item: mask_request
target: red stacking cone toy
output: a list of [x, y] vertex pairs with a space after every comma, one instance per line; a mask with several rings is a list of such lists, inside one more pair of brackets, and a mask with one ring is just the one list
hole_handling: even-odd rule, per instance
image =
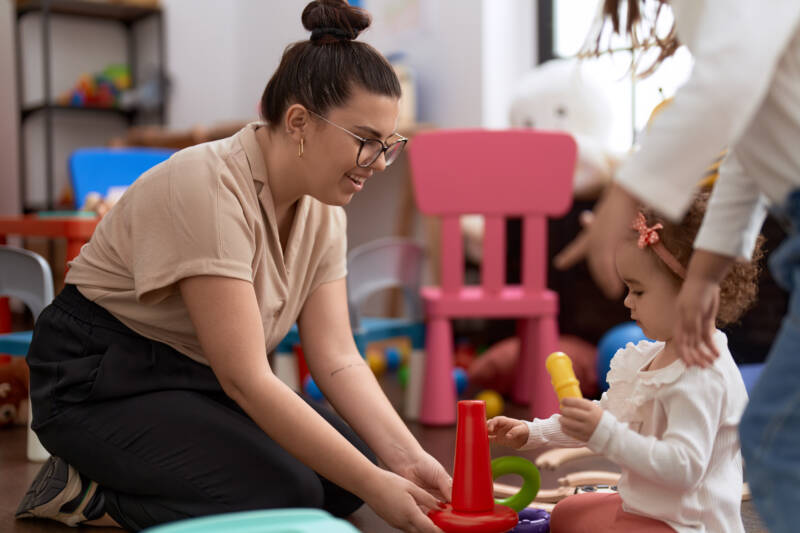
[[467, 532], [496, 533], [506, 532], [517, 524], [518, 518], [517, 512], [507, 506], [496, 504], [493, 497], [493, 480], [490, 461], [489, 441], [486, 426], [485, 402], [481, 401], [458, 401], [457, 424], [457, 433], [453, 480], [452, 503], [440, 509], [430, 511], [429, 516], [435, 524], [447, 533]]

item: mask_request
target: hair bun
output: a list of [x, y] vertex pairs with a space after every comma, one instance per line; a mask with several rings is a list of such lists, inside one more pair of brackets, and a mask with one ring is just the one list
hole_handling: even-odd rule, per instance
[[344, 0], [316, 0], [309, 3], [303, 11], [301, 19], [304, 27], [311, 32], [310, 41], [320, 43], [336, 41], [353, 40], [364, 30], [370, 26], [371, 16], [363, 9], [351, 6]]

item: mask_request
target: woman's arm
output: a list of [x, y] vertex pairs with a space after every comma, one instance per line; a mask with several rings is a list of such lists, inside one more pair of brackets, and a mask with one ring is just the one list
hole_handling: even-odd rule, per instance
[[324, 477], [359, 496], [392, 525], [410, 530], [436, 531], [435, 527], [420, 510], [418, 504], [433, 509], [437, 504], [435, 498], [406, 480], [376, 467], [286, 385], [273, 374], [268, 364], [262, 323], [253, 287], [248, 281], [212, 276], [199, 276], [181, 280], [179, 286], [205, 355], [225, 391], [269, 436], [290, 453]]
[[393, 407], [381, 388], [371, 370], [357, 350], [349, 321], [345, 280], [341, 279], [320, 285], [307, 300], [298, 321], [305, 356], [310, 370], [317, 384], [330, 402], [372, 449], [389, 469], [401, 475], [433, 490], [446, 499], [450, 498], [450, 479], [445, 470], [423, 450]]
[[616, 181], [629, 192], [674, 220], [680, 219], [691, 201], [696, 184], [719, 152], [727, 146], [734, 146], [756, 114], [771, 86], [776, 67], [797, 29], [800, 13], [797, 2], [786, 0], [764, 3], [741, 0], [707, 0], [701, 1], [684, 0], [672, 3], [678, 36], [690, 49], [694, 62], [690, 78], [675, 94], [674, 101], [654, 122], [642, 139], [640, 150], [630, 156], [617, 172]]

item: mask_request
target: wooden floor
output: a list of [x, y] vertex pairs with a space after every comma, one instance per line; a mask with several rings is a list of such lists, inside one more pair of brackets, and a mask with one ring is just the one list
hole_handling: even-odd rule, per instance
[[[70, 528], [57, 522], [35, 519], [15, 520], [13, 516], [18, 503], [41, 466], [27, 461], [25, 455], [25, 428], [0, 430], [0, 533], [66, 533], [70, 532], [119, 533], [120, 529], [91, 527]], [[426, 450], [439, 460], [452, 473], [455, 436], [455, 428], [426, 428], [414, 423], [408, 425]], [[589, 470], [618, 470], [615, 466], [602, 459], [595, 458], [578, 460], [561, 470], [551, 471], [542, 471], [542, 488], [556, 488], [557, 479], [572, 471]], [[400, 531], [389, 526], [367, 507], [364, 506], [349, 519], [360, 531], [372, 533], [388, 533]], [[767, 533], [754, 511], [752, 502], [743, 502], [742, 515], [747, 533]], [[402, 392], [394, 379], [388, 377], [381, 380], [386, 392], [397, 408], [401, 408]], [[512, 405], [507, 407], [506, 414], [510, 416], [525, 417], [525, 409]], [[492, 456], [510, 455], [508, 448], [492, 448]], [[500, 482], [520, 484], [518, 479], [508, 475], [508, 479], [500, 478]], [[533, 460], [536, 454], [529, 452], [519, 452], [521, 456]]]

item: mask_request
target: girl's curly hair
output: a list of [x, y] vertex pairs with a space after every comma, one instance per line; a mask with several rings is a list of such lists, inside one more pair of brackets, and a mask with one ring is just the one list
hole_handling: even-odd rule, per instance
[[[736, 261], [720, 285], [720, 303], [716, 321], [717, 327], [722, 327], [737, 322], [747, 309], [752, 306], [756, 299], [763, 252], [764, 236], [760, 235], [757, 240], [753, 255], [749, 262]], [[697, 194], [688, 211], [681, 222], [677, 224], [658, 216], [652, 209], [643, 207], [642, 211], [649, 227], [657, 223], [663, 224], [663, 229], [659, 231], [662, 244], [686, 269], [693, 251], [694, 240], [700, 228], [710, 195], [709, 191], [702, 191]], [[665, 271], [678, 278], [676, 274], [664, 266]], [[656, 254], [651, 249], [649, 253]]]

